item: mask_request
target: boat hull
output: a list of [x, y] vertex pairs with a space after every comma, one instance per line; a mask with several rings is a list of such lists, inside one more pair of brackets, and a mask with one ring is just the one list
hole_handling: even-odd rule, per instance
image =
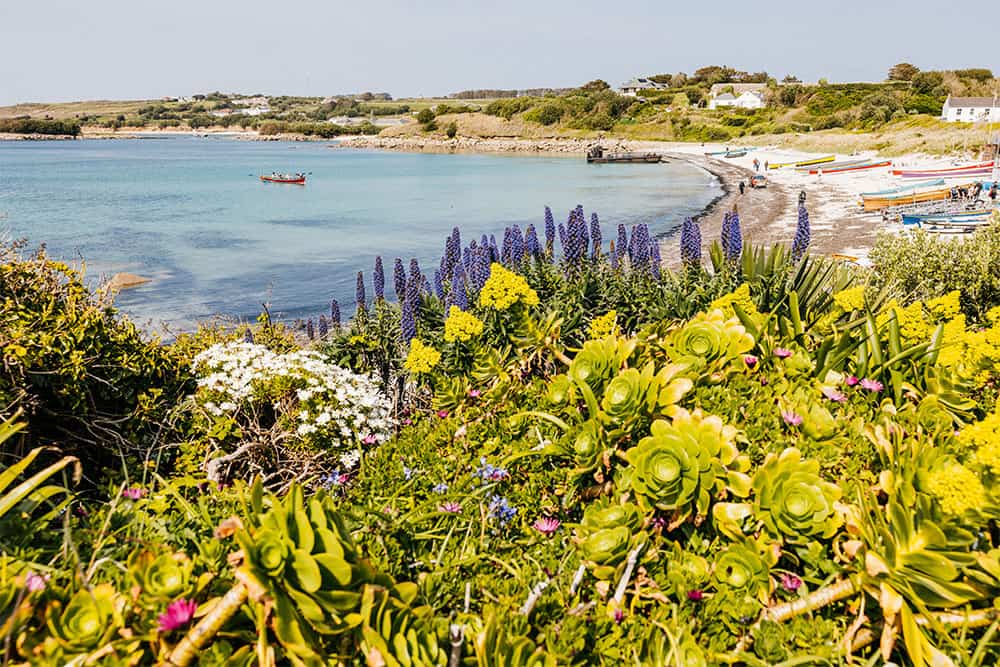
[[804, 167], [832, 162], [836, 161], [836, 156], [831, 155], [820, 158], [787, 163], [772, 163], [767, 166], [769, 170], [779, 169], [787, 167]]
[[943, 201], [951, 198], [951, 188], [940, 188], [940, 189], [885, 196], [863, 197], [863, 208], [865, 212], [876, 211], [896, 206], [935, 201]]
[[260, 176], [260, 180], [263, 182], [283, 184], [288, 184], [305, 185], [305, 177], [294, 179], [287, 179], [264, 176]]
[[861, 164], [837, 168], [828, 169], [820, 167], [814, 168], [809, 170], [809, 174], [814, 175], [821, 173], [825, 175], [829, 174], [844, 173], [871, 169], [888, 167], [892, 165], [892, 161], [884, 161], [867, 164]]
[[916, 170], [896, 169], [892, 171], [893, 175], [905, 178], [959, 178], [977, 176], [985, 176], [991, 174], [994, 167], [994, 162], [990, 162], [960, 167], [938, 169], [922, 170]]

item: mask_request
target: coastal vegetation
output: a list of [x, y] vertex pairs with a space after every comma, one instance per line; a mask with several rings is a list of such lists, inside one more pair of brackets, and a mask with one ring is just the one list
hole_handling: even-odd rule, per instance
[[68, 120], [36, 119], [28, 117], [7, 119], [0, 119], [0, 133], [28, 134], [59, 135], [78, 136], [81, 130], [80, 123]]
[[345, 322], [338, 302], [295, 332], [268, 316], [232, 328], [206, 326], [166, 343], [145, 336], [68, 267], [16, 244], [4, 245], [0, 273], [0, 418], [0, 621], [7, 664], [332, 665], [838, 664], [985, 665], [999, 660], [1000, 534], [996, 476], [1000, 470], [1000, 280], [1000, 220], [964, 244], [929, 252], [923, 238], [880, 240], [870, 270], [810, 254], [809, 213], [801, 207], [792, 247], [744, 244], [738, 210], [726, 214], [721, 240], [711, 242], [690, 219], [680, 233], [682, 265], [668, 271], [646, 226], [607, 228], [577, 206], [561, 224], [548, 210], [539, 224], [469, 240], [454, 228], [433, 267], [399, 258], [358, 274], [354, 317]]

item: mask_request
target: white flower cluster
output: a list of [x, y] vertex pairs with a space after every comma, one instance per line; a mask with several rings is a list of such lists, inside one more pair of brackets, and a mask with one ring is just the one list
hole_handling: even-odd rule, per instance
[[[302, 351], [278, 354], [261, 345], [240, 342], [213, 345], [193, 358], [193, 371], [199, 378], [195, 399], [210, 413], [216, 416], [227, 414], [235, 417], [241, 410], [254, 404], [272, 404], [280, 419], [284, 418], [299, 437], [312, 445], [347, 450], [344, 456], [355, 464], [360, 456], [359, 445], [375, 445], [387, 439], [391, 433], [390, 403], [379, 392], [371, 377], [357, 374], [328, 362], [316, 352]], [[295, 396], [295, 401], [282, 400]]]

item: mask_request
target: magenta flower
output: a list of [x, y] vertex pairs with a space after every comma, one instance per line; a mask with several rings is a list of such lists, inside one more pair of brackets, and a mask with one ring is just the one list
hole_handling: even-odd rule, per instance
[[621, 624], [624, 619], [625, 615], [624, 610], [620, 609], [615, 609], [614, 614], [614, 620], [616, 624]]
[[545, 537], [549, 537], [557, 531], [561, 524], [560, 520], [550, 517], [541, 517], [533, 524], [533, 528], [544, 535]]
[[439, 511], [454, 514], [461, 513], [462, 509], [461, 504], [457, 502], [452, 501], [443, 503], [439, 507]]
[[703, 591], [699, 589], [692, 589], [687, 592], [687, 596], [690, 601], [696, 602], [701, 601], [704, 597]]
[[481, 396], [481, 391], [477, 389], [471, 389], [468, 393], [469, 397], [473, 398], [477, 398]]
[[121, 495], [126, 498], [134, 501], [140, 499], [146, 495], [146, 491], [144, 489], [136, 487], [128, 488], [123, 490]]
[[845, 384], [850, 387], [854, 387], [859, 383], [859, 379], [853, 375], [848, 375], [845, 379]]
[[774, 355], [779, 358], [784, 359], [792, 356], [793, 352], [786, 348], [776, 348], [774, 351]]
[[158, 617], [159, 627], [160, 632], [168, 633], [178, 629], [188, 624], [193, 617], [198, 604], [192, 600], [179, 599], [168, 606], [166, 611]]
[[363, 439], [363, 444], [369, 445], [378, 443], [377, 437], [373, 434], [367, 434]]
[[404, 418], [402, 422], [404, 426], [408, 426], [413, 424], [412, 419], [408, 418]]
[[785, 423], [789, 425], [796, 426], [803, 424], [803, 418], [799, 415], [793, 411], [787, 410], [789, 411], [781, 410], [781, 416]]
[[25, 585], [28, 592], [38, 592], [44, 590], [51, 576], [47, 574], [40, 574], [33, 572], [29, 572], [25, 579]]
[[780, 578], [780, 582], [783, 588], [788, 591], [793, 592], [799, 589], [803, 582], [798, 576], [790, 573], [783, 573]]
[[860, 380], [860, 387], [869, 391], [874, 392], [878, 392], [882, 391], [884, 387], [882, 383], [877, 380], [873, 380], [867, 378]]
[[824, 386], [821, 391], [825, 397], [832, 401], [841, 403], [846, 402], [847, 398], [845, 394], [832, 387]]
[[450, 413], [446, 410], [440, 410], [436, 413], [439, 418], [444, 419], [448, 417]]
[[758, 357], [751, 355], [747, 355], [743, 358], [745, 363], [748, 367], [752, 369], [757, 365], [758, 361]]

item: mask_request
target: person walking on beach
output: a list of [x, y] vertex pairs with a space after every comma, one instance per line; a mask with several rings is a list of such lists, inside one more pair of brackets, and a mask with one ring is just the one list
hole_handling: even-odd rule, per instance
[[764, 163], [764, 169], [766, 172], [769, 168], [769, 163], [770, 162], [766, 161]]
[[798, 196], [798, 202], [800, 206], [804, 206], [806, 199], [806, 194], [804, 190], [801, 190]]
[[759, 171], [760, 163], [758, 159], [754, 157], [753, 163], [754, 171], [757, 172]]
[[745, 191], [745, 181], [741, 180], [738, 187], [739, 187], [740, 195], [744, 195]]
[[995, 204], [997, 199], [998, 193], [998, 183], [994, 182], [991, 187], [989, 191], [989, 197], [991, 201], [991, 204]]

